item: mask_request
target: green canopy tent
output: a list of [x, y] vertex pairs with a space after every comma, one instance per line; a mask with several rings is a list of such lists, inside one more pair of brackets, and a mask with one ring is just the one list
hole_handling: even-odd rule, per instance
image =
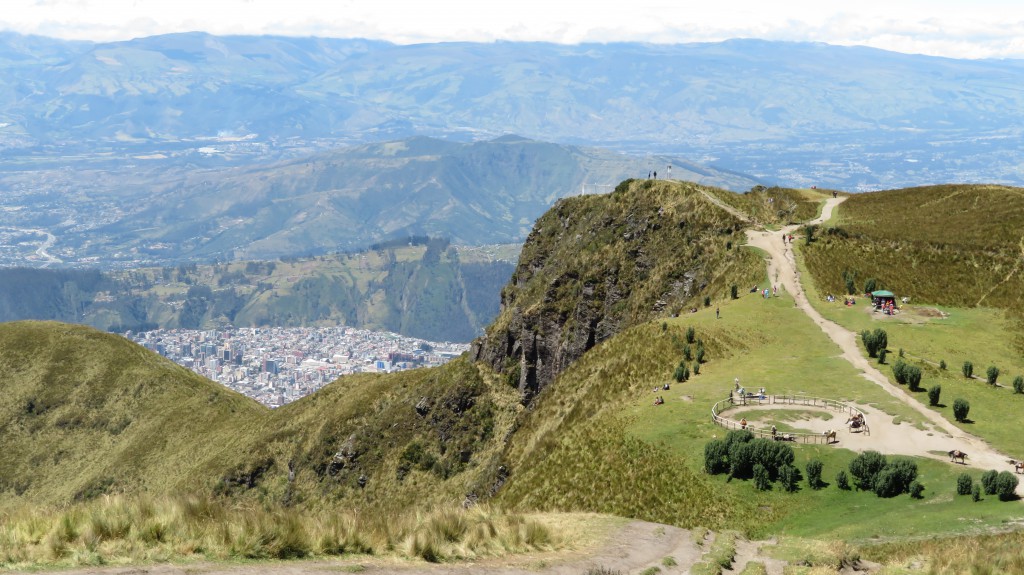
[[881, 305], [887, 305], [891, 302], [895, 305], [895, 295], [893, 292], [885, 290], [877, 290], [870, 293], [873, 301], [876, 306]]

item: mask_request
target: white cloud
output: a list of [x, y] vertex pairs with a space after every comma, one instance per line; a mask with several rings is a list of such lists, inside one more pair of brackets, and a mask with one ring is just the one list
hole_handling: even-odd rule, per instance
[[6, 0], [0, 19], [0, 28], [59, 37], [105, 41], [173, 32], [201, 30], [216, 34], [267, 34], [378, 38], [400, 43], [454, 41], [528, 40], [568, 43], [620, 41], [675, 42], [712, 41], [740, 37], [866, 45], [885, 49], [958, 57], [1024, 57], [1024, 4], [1015, 0], [901, 0], [897, 2], [877, 0], [837, 3], [826, 0], [774, 2], [759, 0], [718, 0], [698, 2], [649, 0], [616, 1], [488, 0], [438, 0], [413, 2], [397, 0], [43, 0]]

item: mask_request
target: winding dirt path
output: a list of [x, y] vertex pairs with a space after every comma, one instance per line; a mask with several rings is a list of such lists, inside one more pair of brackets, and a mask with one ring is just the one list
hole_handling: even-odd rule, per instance
[[[867, 413], [872, 436], [866, 438], [871, 445], [860, 447], [889, 453], [920, 456], [949, 461], [945, 454], [937, 455], [933, 451], [962, 450], [968, 454], [968, 465], [973, 468], [1009, 470], [1009, 457], [995, 450], [983, 440], [960, 429], [935, 412], [909, 397], [874, 366], [860, 351], [856, 343], [858, 334], [823, 317], [810, 303], [803, 289], [791, 244], [783, 242], [782, 235], [794, 232], [798, 226], [792, 225], [776, 232], [753, 230], [747, 230], [748, 245], [764, 250], [769, 256], [768, 271], [771, 281], [793, 296], [796, 306], [810, 317], [819, 327], [842, 351], [841, 356], [859, 370], [864, 378], [882, 388], [892, 396], [916, 411], [929, 429], [922, 430], [905, 425], [894, 424], [892, 417], [872, 408], [857, 405]], [[819, 217], [810, 223], [819, 224], [830, 219], [834, 208], [847, 198], [841, 197], [827, 200]]]

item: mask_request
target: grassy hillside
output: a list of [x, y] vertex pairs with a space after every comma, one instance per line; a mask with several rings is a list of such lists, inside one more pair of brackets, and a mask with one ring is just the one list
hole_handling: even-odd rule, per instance
[[819, 232], [817, 241], [803, 249], [806, 263], [820, 292], [846, 293], [845, 274], [853, 274], [856, 293], [862, 293], [866, 280], [877, 279], [879, 287], [912, 297], [914, 301], [960, 307], [992, 307], [1020, 312], [1024, 309], [1024, 236], [1021, 231], [1024, 220], [1024, 189], [1001, 186], [947, 185], [853, 195], [839, 207], [833, 221]]
[[214, 462], [238, 447], [237, 430], [247, 421], [266, 417], [270, 412], [256, 402], [202, 378], [119, 337], [79, 326], [51, 323], [19, 322], [0, 325], [0, 445], [0, 498], [47, 502], [89, 499], [106, 492], [129, 491], [169, 492], [196, 486], [197, 469]]

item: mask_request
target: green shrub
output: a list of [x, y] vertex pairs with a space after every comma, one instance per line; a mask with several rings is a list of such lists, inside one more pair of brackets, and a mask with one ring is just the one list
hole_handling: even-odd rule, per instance
[[967, 495], [971, 493], [973, 488], [973, 481], [970, 475], [966, 472], [959, 475], [957, 481], [957, 495]]
[[674, 380], [678, 383], [682, 382], [684, 379], [684, 372], [685, 366], [681, 364], [674, 370], [673, 376]]
[[923, 496], [924, 486], [919, 482], [915, 480], [910, 484], [909, 489], [909, 493], [912, 498], [917, 499], [921, 499]]
[[705, 360], [705, 350], [702, 344], [698, 343], [696, 350], [695, 356], [695, 360], [699, 363], [703, 363]]
[[986, 372], [986, 377], [987, 383], [993, 386], [997, 384], [997, 381], [1000, 371], [996, 366], [989, 366]]
[[1024, 394], [1024, 376], [1017, 375], [1013, 381], [1013, 389], [1015, 394]]
[[877, 280], [874, 278], [869, 278], [864, 285], [864, 293], [871, 293], [877, 290]]
[[703, 300], [704, 304], [704, 307], [710, 307], [711, 303], [711, 299], [710, 296], [705, 296]]
[[672, 556], [665, 556], [662, 561], [662, 565], [666, 567], [674, 567], [678, 565], [677, 560]]
[[845, 470], [840, 470], [836, 476], [836, 483], [838, 488], [842, 490], [850, 490], [849, 478]]
[[981, 500], [981, 486], [977, 484], [973, 486], [972, 493], [972, 499], [975, 503]]
[[856, 293], [856, 289], [855, 284], [856, 272], [844, 271], [843, 276], [844, 281], [847, 295], [852, 295]]
[[1003, 471], [998, 474], [996, 481], [996, 491], [1000, 500], [1005, 501], [1016, 499], [1015, 491], [1018, 485], [1018, 479], [1015, 474], [1005, 471]]
[[872, 490], [876, 479], [878, 475], [885, 466], [887, 462], [885, 456], [878, 452], [873, 450], [869, 450], [858, 455], [850, 462], [849, 467], [850, 474], [854, 477], [856, 486], [861, 490]]
[[660, 568], [656, 566], [651, 566], [641, 571], [639, 575], [655, 575], [661, 572]]
[[727, 443], [723, 440], [712, 440], [705, 445], [704, 454], [704, 469], [706, 473], [714, 475], [715, 474], [723, 473], [729, 470], [728, 447]]
[[892, 369], [893, 376], [897, 383], [903, 385], [907, 383], [907, 364], [902, 359], [898, 359], [893, 364], [891, 369]]
[[798, 482], [799, 472], [794, 466], [787, 464], [780, 466], [778, 471], [779, 483], [783, 490], [787, 492], [795, 492], [798, 488]]
[[911, 483], [916, 480], [918, 471], [916, 463], [908, 458], [897, 457], [889, 461], [876, 478], [875, 493], [883, 497], [891, 497], [909, 491]]
[[998, 475], [998, 471], [994, 470], [985, 471], [981, 476], [980, 481], [986, 495], [995, 495], [997, 490], [996, 482]]
[[884, 365], [885, 364], [886, 356], [888, 352], [889, 351], [885, 349], [881, 349], [877, 351], [878, 359], [878, 363], [882, 365]]
[[699, 375], [700, 371], [700, 363], [698, 362], [694, 362], [693, 364], [692, 371], [693, 375]]
[[898, 355], [901, 359], [902, 358], [905, 356], [904, 350], [901, 346], [898, 351]]
[[736, 285], [735, 284], [730, 286], [730, 293], [731, 299], [738, 299], [738, 289]]
[[687, 343], [691, 344], [695, 342], [695, 328], [691, 326], [686, 329], [685, 335]]
[[961, 398], [957, 398], [953, 404], [953, 411], [955, 419], [960, 422], [964, 422], [967, 418], [970, 408], [969, 402]]
[[928, 392], [929, 404], [932, 406], [936, 406], [939, 404], [941, 391], [941, 385], [936, 385], [929, 388]]
[[879, 350], [887, 349], [888, 340], [887, 339], [887, 332], [880, 328], [876, 328], [873, 333], [878, 351]]
[[944, 359], [939, 361], [939, 369], [944, 371], [945, 370], [947, 369], [947, 365]]
[[683, 360], [687, 362], [692, 361], [692, 350], [689, 344], [685, 344], [683, 348]]
[[812, 459], [806, 464], [807, 481], [811, 489], [820, 489], [824, 484], [821, 478], [823, 469], [823, 464], [820, 460]]
[[761, 491], [765, 491], [771, 489], [771, 482], [769, 474], [766, 467], [759, 463], [753, 466], [753, 477], [755, 488]]
[[962, 372], [965, 378], [971, 379], [973, 375], [973, 364], [969, 361], [964, 361], [962, 368]]
[[907, 366], [905, 369], [905, 373], [908, 386], [911, 391], [918, 391], [920, 388], [920, 384], [922, 376], [922, 372], [920, 368], [916, 366]]

